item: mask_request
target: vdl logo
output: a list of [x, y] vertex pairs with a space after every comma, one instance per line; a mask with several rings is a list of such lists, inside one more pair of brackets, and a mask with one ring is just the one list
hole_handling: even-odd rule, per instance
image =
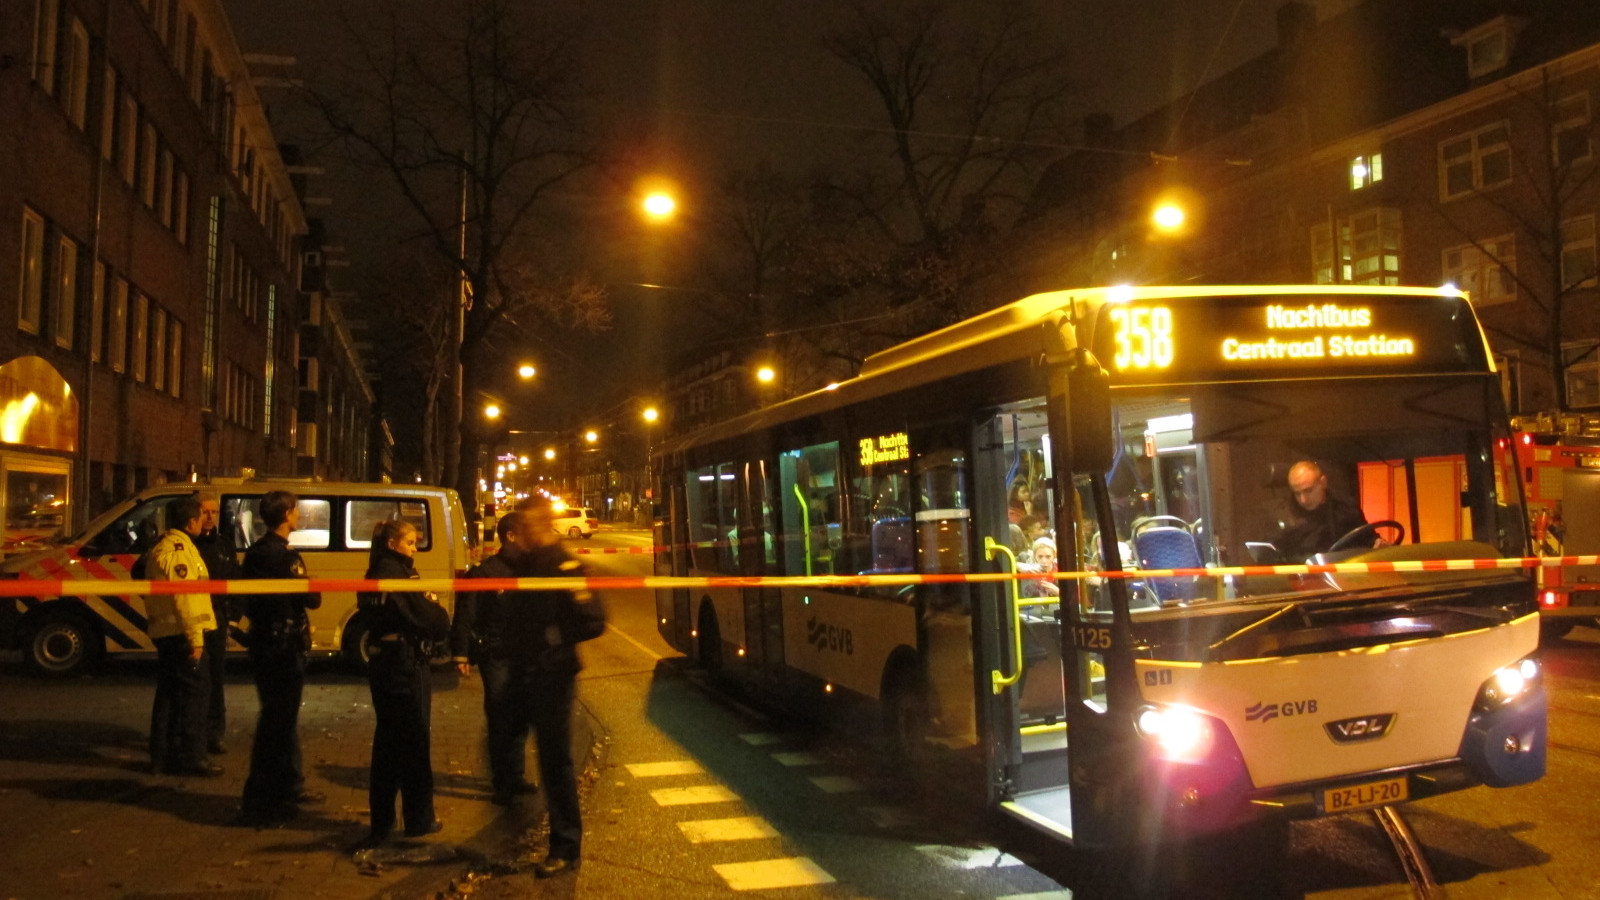
[[1266, 722], [1281, 716], [1286, 717], [1316, 713], [1318, 705], [1316, 699], [1303, 700], [1266, 704], [1259, 702], [1245, 709], [1247, 721]]
[[1392, 712], [1358, 717], [1326, 723], [1325, 728], [1331, 739], [1339, 743], [1352, 743], [1380, 738], [1388, 734], [1392, 727], [1396, 717]]
[[808, 641], [817, 651], [830, 650], [853, 656], [853, 635], [850, 629], [821, 622], [814, 616], [807, 623]]

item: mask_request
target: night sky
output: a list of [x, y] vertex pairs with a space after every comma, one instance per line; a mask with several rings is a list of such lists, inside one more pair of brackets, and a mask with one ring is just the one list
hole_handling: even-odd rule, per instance
[[[824, 50], [819, 40], [848, 15], [838, 3], [786, 0], [553, 0], [541, 8], [588, 20], [591, 42], [584, 74], [595, 115], [639, 136], [641, 157], [693, 188], [698, 173], [763, 161], [800, 175], [863, 152], [883, 114], [863, 80]], [[1106, 110], [1119, 125], [1193, 87], [1206, 71], [1212, 78], [1275, 43], [1275, 0], [1060, 0], [1040, 3], [1062, 45], [1071, 52], [1082, 114]], [[313, 85], [329, 71], [328, 61], [345, 52], [327, 0], [224, 0], [244, 52], [296, 56], [300, 62], [292, 74]], [[637, 291], [614, 291], [615, 331], [546, 366], [556, 388], [565, 368], [568, 388], [594, 379], [594, 372], [627, 361], [661, 361], [663, 316], [671, 317], [670, 298], [651, 298], [657, 308], [644, 310]], [[331, 241], [359, 252], [364, 236], [376, 237], [395, 217], [365, 183], [340, 174], [338, 160], [311, 159], [331, 169], [309, 192], [334, 197], [332, 211], [314, 210], [329, 219]], [[282, 91], [264, 90], [280, 141], [303, 144], [300, 115]], [[1349, 7], [1354, 0], [1318, 0], [1320, 18]], [[608, 273], [620, 282], [655, 280], [655, 272]], [[364, 0], [337, 0], [347, 6]]]

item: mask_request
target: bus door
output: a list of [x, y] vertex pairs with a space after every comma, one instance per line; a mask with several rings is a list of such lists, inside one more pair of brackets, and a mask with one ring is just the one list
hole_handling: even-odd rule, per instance
[[975, 569], [1023, 574], [1018, 580], [977, 586], [983, 662], [979, 679], [991, 751], [991, 782], [997, 785], [1001, 807], [1033, 826], [1063, 837], [1071, 837], [1071, 819], [1067, 804], [1068, 744], [1061, 652], [1060, 584], [1056, 578], [1058, 547], [1053, 521], [1054, 495], [1050, 441], [1043, 398], [1006, 407], [978, 427], [974, 470], [977, 541], [987, 562]]

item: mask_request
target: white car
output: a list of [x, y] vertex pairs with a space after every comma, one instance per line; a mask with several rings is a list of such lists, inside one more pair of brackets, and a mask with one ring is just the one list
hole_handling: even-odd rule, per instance
[[553, 521], [554, 531], [566, 537], [590, 539], [598, 525], [598, 519], [590, 508], [571, 507], [557, 512]]

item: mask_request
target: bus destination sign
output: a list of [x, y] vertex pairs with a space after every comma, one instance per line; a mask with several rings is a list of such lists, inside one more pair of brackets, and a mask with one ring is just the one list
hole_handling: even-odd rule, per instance
[[910, 456], [909, 437], [904, 431], [873, 437], [864, 437], [859, 440], [859, 463], [864, 468], [880, 463], [908, 460]]
[[1345, 374], [1383, 374], [1485, 370], [1487, 365], [1466, 302], [1450, 297], [1378, 296], [1295, 296], [1229, 297], [1203, 305], [1188, 303], [1182, 298], [1109, 304], [1102, 309], [1095, 337], [1097, 357], [1110, 369], [1115, 383], [1132, 384]]

